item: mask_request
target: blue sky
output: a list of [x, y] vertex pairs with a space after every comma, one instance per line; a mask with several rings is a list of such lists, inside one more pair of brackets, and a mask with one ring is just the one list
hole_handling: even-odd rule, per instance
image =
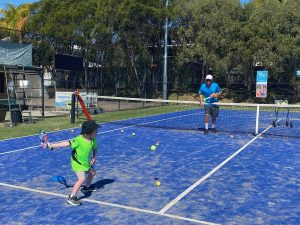
[[[0, 8], [5, 8], [6, 4], [7, 3], [11, 3], [16, 6], [21, 5], [19, 4], [30, 3], [39, 1], [37, 0], [0, 0]], [[250, 1], [251, 0], [240, 0], [242, 4], [243, 3], [246, 3]]]
[[241, 3], [246, 3], [250, 2], [250, 0], [240, 0]]
[[0, 8], [5, 8], [7, 3], [10, 3], [16, 6], [21, 5], [19, 4], [29, 3], [36, 2], [39, 0], [0, 0]]

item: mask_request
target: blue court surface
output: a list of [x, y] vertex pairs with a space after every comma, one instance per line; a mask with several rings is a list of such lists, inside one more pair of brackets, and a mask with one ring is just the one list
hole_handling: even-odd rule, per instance
[[[0, 202], [0, 224], [115, 224], [122, 225], [145, 224], [180, 224], [184, 225], [195, 224], [300, 224], [300, 139], [267, 134], [283, 128], [266, 126], [259, 135], [255, 136], [248, 132], [221, 131], [204, 135], [201, 129], [168, 129], [158, 126], [145, 126], [168, 120], [176, 127], [179, 121], [187, 125], [191, 119], [199, 128], [203, 123], [203, 111], [192, 111], [189, 116], [182, 116], [181, 112], [152, 116], [112, 123], [103, 124], [97, 136], [99, 148], [95, 168], [97, 172], [93, 182], [98, 191], [86, 196], [80, 192], [77, 196], [82, 197], [83, 206], [69, 206], [66, 202], [77, 176], [72, 172], [70, 163], [71, 149], [65, 148], [49, 151], [40, 149], [38, 135], [0, 141]], [[80, 133], [80, 128], [76, 128], [73, 132], [67, 130], [47, 133], [51, 143], [73, 138]], [[66, 180], [66, 184], [61, 183], [53, 178], [60, 176]], [[161, 186], [155, 186], [155, 178], [159, 179]], [[157, 145], [155, 152], [150, 149], [151, 145]], [[222, 111], [218, 119], [222, 122]], [[234, 118], [231, 123], [239, 123]], [[130, 123], [135, 120], [136, 126]], [[180, 120], [171, 121], [175, 117]]]

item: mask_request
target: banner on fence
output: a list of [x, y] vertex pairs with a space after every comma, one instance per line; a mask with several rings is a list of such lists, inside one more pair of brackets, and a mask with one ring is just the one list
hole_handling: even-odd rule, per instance
[[[72, 94], [75, 92], [56, 92], [55, 105], [56, 109], [61, 110], [70, 110], [71, 108], [71, 102]], [[95, 92], [90, 92], [89, 90], [88, 95], [91, 96], [96, 96], [94, 97], [85, 97], [87, 96], [87, 92], [83, 91], [81, 91], [80, 94], [87, 108], [96, 107], [97, 105], [97, 93]], [[79, 106], [80, 108], [80, 105]]]
[[257, 71], [256, 88], [256, 97], [259, 98], [266, 98], [267, 96], [267, 85], [268, 75], [268, 71]]

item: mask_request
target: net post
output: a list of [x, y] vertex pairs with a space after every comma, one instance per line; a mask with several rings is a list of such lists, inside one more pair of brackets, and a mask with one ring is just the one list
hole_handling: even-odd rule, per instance
[[259, 121], [259, 117], [260, 105], [257, 105], [256, 114], [256, 122], [255, 131], [255, 135], [259, 134], [258, 133]]
[[76, 97], [74, 93], [72, 94], [71, 103], [71, 123], [75, 123], [75, 106], [76, 98], [74, 97]]

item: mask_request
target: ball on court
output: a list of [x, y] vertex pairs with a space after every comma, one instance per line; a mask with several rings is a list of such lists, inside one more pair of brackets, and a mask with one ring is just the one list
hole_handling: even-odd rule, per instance
[[155, 186], [160, 186], [161, 184], [162, 183], [158, 180], [155, 181]]
[[235, 137], [233, 136], [235, 135], [230, 135], [231, 138]]
[[124, 131], [125, 130], [121, 130], [122, 134]]
[[154, 145], [152, 145], [151, 148], [152, 151], [155, 151], [156, 150], [156, 146]]
[[74, 131], [72, 128], [71, 132], [75, 132]]
[[133, 136], [135, 136], [135, 133], [132, 133]]

